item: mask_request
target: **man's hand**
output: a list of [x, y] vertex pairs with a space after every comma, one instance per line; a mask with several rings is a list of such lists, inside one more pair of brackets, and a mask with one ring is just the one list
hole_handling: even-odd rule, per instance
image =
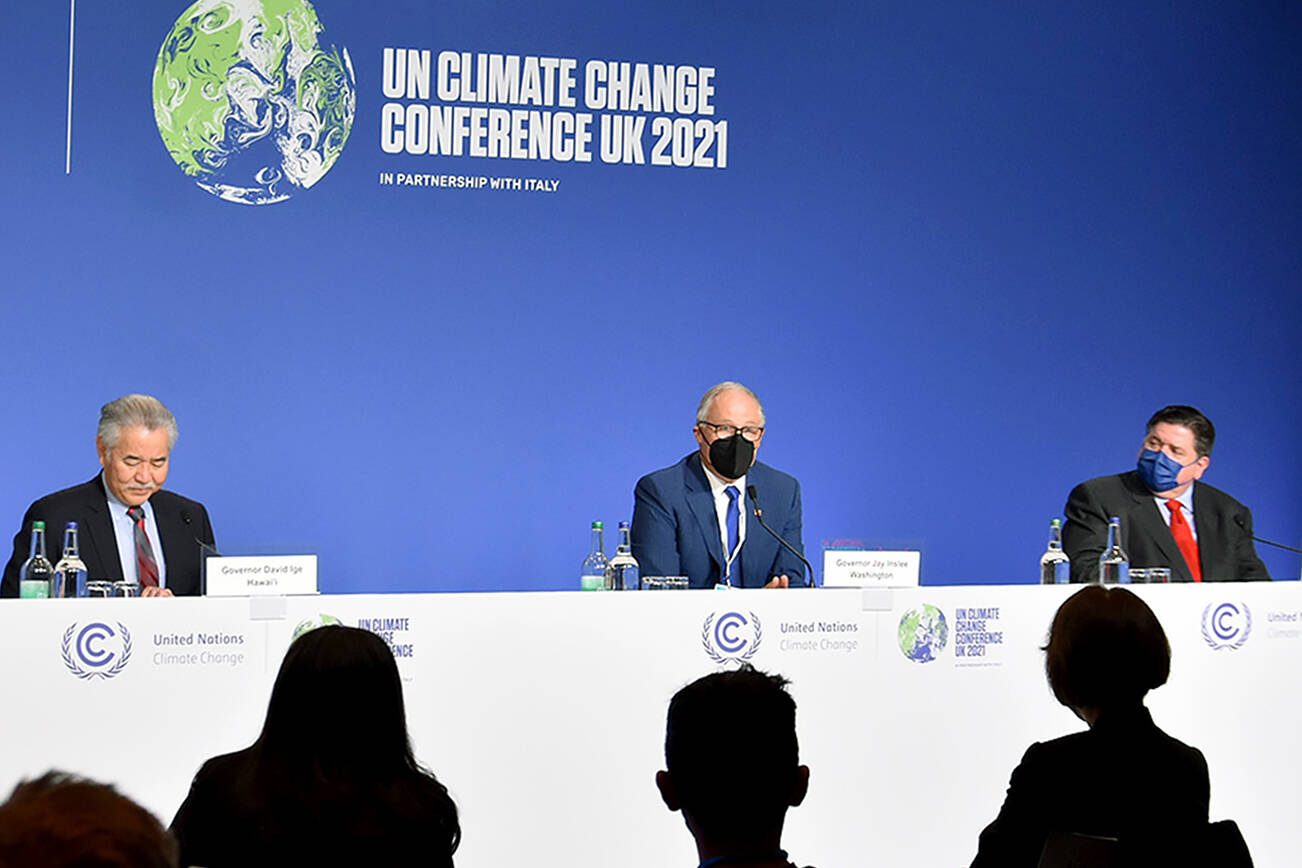
[[763, 587], [767, 588], [789, 588], [789, 579], [787, 575], [783, 574], [783, 575], [774, 577]]
[[169, 589], [157, 587], [144, 587], [141, 592], [141, 597], [173, 597], [174, 595]]

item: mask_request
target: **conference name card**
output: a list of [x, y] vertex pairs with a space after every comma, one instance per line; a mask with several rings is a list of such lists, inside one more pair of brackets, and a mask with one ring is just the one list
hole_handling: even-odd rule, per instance
[[823, 587], [916, 587], [919, 583], [921, 551], [913, 550], [864, 550], [824, 549]]
[[218, 556], [206, 558], [206, 596], [265, 596], [310, 595], [318, 593], [317, 574], [317, 555], [272, 555], [268, 556]]

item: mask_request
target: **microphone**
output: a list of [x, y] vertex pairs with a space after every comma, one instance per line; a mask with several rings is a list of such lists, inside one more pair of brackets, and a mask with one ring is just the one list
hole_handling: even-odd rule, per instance
[[194, 533], [192, 515], [188, 509], [183, 508], [180, 513], [180, 517], [184, 524], [189, 528], [196, 543], [198, 543], [202, 550], [210, 551], [215, 556], [220, 556], [214, 545], [206, 542]]
[[220, 557], [220, 553], [213, 544], [208, 543], [203, 540], [194, 532], [192, 515], [188, 508], [182, 508], [179, 515], [183, 523], [190, 532], [195, 543], [199, 546], [200, 558], [200, 595], [207, 596], [207, 563], [207, 557]]
[[1245, 521], [1241, 514], [1234, 514], [1233, 519], [1240, 529], [1254, 541], [1274, 547], [1296, 553], [1302, 554], [1302, 549], [1297, 548], [1271, 541], [1255, 536], [1248, 529]]
[[798, 557], [808, 569], [808, 580], [807, 587], [815, 588], [814, 573], [812, 565], [808, 559], [768, 525], [762, 518], [762, 510], [759, 505], [755, 485], [747, 485], [747, 493], [754, 505], [753, 514], [763, 528], [783, 546]]
[[213, 543], [206, 542], [195, 533], [193, 526], [193, 519], [191, 513], [187, 508], [183, 508], [180, 513], [180, 518], [190, 531], [194, 540], [200, 548], [201, 559], [204, 555], [220, 557], [220, 553]]

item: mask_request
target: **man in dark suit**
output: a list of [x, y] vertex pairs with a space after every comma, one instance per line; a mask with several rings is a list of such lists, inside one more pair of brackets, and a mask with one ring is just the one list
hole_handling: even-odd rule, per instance
[[1215, 432], [1212, 422], [1192, 406], [1174, 405], [1161, 409], [1149, 420], [1136, 471], [1086, 481], [1072, 490], [1066, 505], [1062, 544], [1071, 561], [1071, 581], [1083, 582], [1096, 580], [1100, 555], [1106, 546], [1110, 516], [1121, 518], [1121, 545], [1134, 567], [1170, 567], [1173, 581], [1217, 581], [1271, 579], [1254, 550], [1251, 511], [1226, 493], [1199, 481], [1209, 466]]
[[170, 454], [178, 434], [175, 418], [159, 400], [145, 395], [128, 395], [103, 406], [95, 444], [103, 471], [90, 481], [40, 498], [28, 509], [14, 541], [13, 552], [0, 582], [0, 597], [17, 597], [20, 565], [28, 558], [32, 521], [44, 521], [48, 530], [47, 555], [53, 564], [61, 558], [62, 534], [67, 522], [78, 522], [80, 551], [89, 578], [138, 582], [142, 596], [199, 595], [201, 544], [212, 546], [215, 539], [206, 509], [198, 502], [161, 490], [168, 473]]
[[[644, 476], [636, 485], [631, 538], [633, 552], [643, 576], [687, 576], [693, 589], [725, 584], [734, 587], [784, 587], [805, 582], [803, 563], [756, 522], [747, 518], [758, 504], [766, 521], [797, 551], [802, 551], [800, 484], [792, 477], [755, 460], [766, 427], [763, 409], [754, 393], [739, 383], [725, 382], [712, 387], [701, 400], [693, 432], [699, 449], [674, 465]], [[758, 503], [748, 503], [747, 488], [755, 488]]]

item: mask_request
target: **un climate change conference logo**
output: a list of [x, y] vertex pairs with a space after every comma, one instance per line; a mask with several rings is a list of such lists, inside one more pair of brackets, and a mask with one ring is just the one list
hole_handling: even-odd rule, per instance
[[106, 679], [114, 677], [125, 667], [132, 654], [132, 642], [130, 633], [123, 623], [117, 621], [117, 632], [110, 625], [99, 622], [88, 623], [78, 631], [78, 625], [74, 622], [64, 633], [61, 645], [63, 661], [70, 672], [81, 679], [101, 678]]
[[1247, 641], [1252, 627], [1252, 617], [1249, 609], [1245, 603], [1224, 602], [1219, 604], [1209, 604], [1204, 610], [1202, 617], [1202, 635], [1209, 646], [1216, 650], [1228, 649], [1237, 650]]
[[356, 79], [347, 50], [323, 41], [324, 29], [308, 0], [198, 0], [178, 18], [161, 46], [153, 77], [153, 106], [158, 129], [173, 160], [201, 188], [227, 201], [259, 205], [280, 202], [318, 182], [339, 158], [355, 120]]
[[291, 636], [291, 643], [299, 638], [303, 635], [322, 626], [335, 625], [342, 625], [341, 620], [332, 615], [324, 613], [319, 613], [315, 616], [307, 618], [299, 622], [294, 629]]
[[929, 604], [925, 604], [920, 607], [906, 611], [901, 618], [898, 630], [898, 644], [905, 657], [917, 663], [925, 663], [934, 660], [946, 647], [949, 630], [947, 621], [942, 611], [936, 607]]
[[704, 620], [701, 636], [701, 643], [706, 654], [716, 663], [722, 665], [731, 663], [738, 664], [750, 660], [761, 645], [762, 639], [762, 628], [760, 618], [751, 610], [748, 618], [740, 612], [713, 613]]

